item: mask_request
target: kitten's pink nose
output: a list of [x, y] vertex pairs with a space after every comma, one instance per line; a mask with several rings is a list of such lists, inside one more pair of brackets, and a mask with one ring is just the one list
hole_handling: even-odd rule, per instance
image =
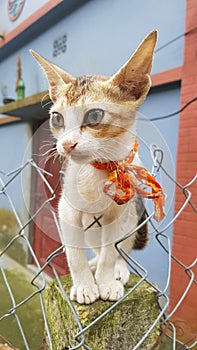
[[66, 153], [70, 153], [77, 145], [79, 143], [70, 142], [66, 142], [62, 144], [63, 147], [66, 152]]

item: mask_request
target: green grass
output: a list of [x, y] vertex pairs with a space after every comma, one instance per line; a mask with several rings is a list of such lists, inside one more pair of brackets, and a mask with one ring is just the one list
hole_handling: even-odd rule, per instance
[[[9, 210], [1, 208], [0, 209], [0, 250], [2, 250], [6, 247], [13, 237], [17, 236], [17, 235], [19, 231], [19, 225], [14, 214], [14, 213]], [[7, 254], [21, 264], [24, 265], [26, 261], [26, 253], [23, 246], [22, 237], [18, 237], [12, 244], [6, 252], [6, 254]]]
[[[22, 306], [18, 308], [16, 312], [19, 318], [24, 332], [29, 346], [31, 350], [36, 350], [41, 348], [44, 331], [44, 327], [42, 313], [40, 303], [39, 295], [37, 294]], [[24, 276], [24, 275], [12, 270], [6, 270], [5, 272], [10, 286], [15, 299], [17, 304], [29, 295], [36, 290]], [[26, 348], [18, 327], [16, 320], [14, 315], [10, 315], [2, 320], [0, 323], [0, 334], [10, 342], [17, 348], [21, 350], [25, 350]], [[6, 286], [4, 281], [2, 275], [0, 275], [0, 317], [7, 312], [12, 306], [11, 300]]]

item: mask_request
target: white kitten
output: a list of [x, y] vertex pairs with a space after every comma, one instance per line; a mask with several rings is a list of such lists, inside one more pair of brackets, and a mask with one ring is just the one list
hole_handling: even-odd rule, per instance
[[[59, 205], [59, 217], [69, 266], [73, 282], [70, 297], [80, 303], [90, 304], [100, 297], [101, 299], [114, 301], [123, 296], [124, 290], [123, 285], [129, 280], [129, 271], [126, 263], [119, 255], [114, 247], [114, 243], [124, 236], [144, 220], [143, 204], [139, 197], [133, 196], [126, 204], [120, 205], [111, 198], [116, 191], [112, 185], [108, 192], [108, 197], [103, 190], [103, 184], [110, 186], [106, 179], [109, 174], [106, 169], [100, 169], [103, 165], [112, 166], [114, 162], [124, 162], [130, 153], [134, 155], [132, 164], [140, 164], [137, 152], [134, 152], [135, 140], [135, 113], [145, 98], [150, 87], [150, 73], [157, 34], [155, 30], [147, 36], [127, 63], [112, 77], [89, 76], [74, 78], [36, 53], [32, 51], [33, 56], [38, 60], [47, 75], [50, 87], [49, 91], [52, 102], [50, 124], [52, 133], [57, 138], [57, 151], [67, 162], [62, 193]], [[146, 225], [128, 239], [122, 243], [122, 248], [129, 253], [132, 248], [137, 249], [143, 248], [147, 241], [147, 229]], [[88, 263], [85, 252], [85, 241], [94, 250], [96, 257]], [[98, 216], [100, 218], [91, 228], [85, 230]], [[116, 195], [122, 197], [122, 191], [117, 191]]]

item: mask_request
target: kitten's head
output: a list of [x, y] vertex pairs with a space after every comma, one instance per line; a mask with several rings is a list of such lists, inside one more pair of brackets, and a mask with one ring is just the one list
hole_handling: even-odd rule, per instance
[[151, 85], [150, 78], [150, 74], [154, 49], [158, 33], [154, 30], [146, 37], [131, 57], [119, 71], [111, 77], [97, 76], [87, 76], [75, 78], [58, 67], [45, 59], [35, 52], [30, 51], [43, 68], [47, 76], [49, 84], [49, 94], [53, 104], [50, 113], [51, 114], [50, 121], [51, 130], [57, 141], [57, 152], [64, 157], [70, 157], [75, 161], [80, 163], [89, 162], [93, 160], [104, 161], [124, 159], [133, 145], [135, 134], [135, 118], [136, 112], [144, 100], [148, 92]]

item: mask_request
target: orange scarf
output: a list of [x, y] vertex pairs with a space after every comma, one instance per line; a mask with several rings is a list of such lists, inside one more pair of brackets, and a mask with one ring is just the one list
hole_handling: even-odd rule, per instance
[[[146, 168], [139, 166], [131, 164], [138, 150], [138, 144], [135, 139], [135, 144], [128, 157], [127, 157], [122, 161], [110, 161], [106, 163], [92, 162], [91, 165], [100, 170], [105, 170], [107, 173], [107, 178], [104, 182], [103, 187], [103, 191], [112, 199], [119, 205], [127, 203], [136, 193], [142, 197], [147, 198], [153, 199], [154, 205], [154, 219], [158, 221], [164, 218], [165, 214], [164, 211], [165, 197], [160, 184], [156, 181], [155, 177], [150, 174]], [[152, 188], [152, 193], [145, 190], [139, 186], [139, 182]], [[121, 195], [112, 190], [111, 187], [114, 183], [116, 190], [120, 190], [125, 194]]]

